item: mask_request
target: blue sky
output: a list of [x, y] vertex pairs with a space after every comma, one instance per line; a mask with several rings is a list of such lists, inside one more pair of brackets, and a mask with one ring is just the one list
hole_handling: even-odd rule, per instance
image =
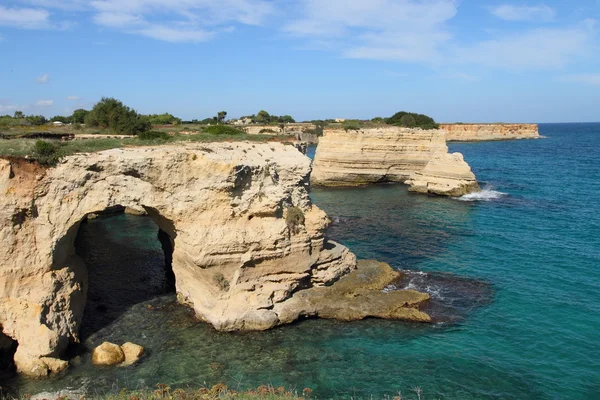
[[116, 97], [143, 114], [169, 112], [184, 119], [205, 118], [225, 109], [232, 118], [265, 110], [275, 114], [290, 114], [298, 120], [342, 117], [363, 119], [391, 115], [399, 109], [425, 113], [442, 122], [539, 122], [600, 121], [600, 0], [493, 1], [475, 0], [63, 0], [0, 0], [0, 114], [12, 114], [16, 110], [49, 116], [70, 114], [75, 108], [89, 108], [103, 96]]

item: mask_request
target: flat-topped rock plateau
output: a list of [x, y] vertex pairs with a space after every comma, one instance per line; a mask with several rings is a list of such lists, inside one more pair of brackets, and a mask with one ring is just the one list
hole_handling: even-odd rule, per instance
[[376, 183], [395, 182], [404, 182], [411, 186], [410, 190], [419, 192], [439, 195], [458, 196], [480, 190], [475, 177], [460, 153], [449, 154], [443, 130], [428, 130], [394, 127], [384, 127], [358, 130], [325, 130], [317, 148], [310, 183], [317, 186], [359, 186]]
[[494, 141], [503, 140], [526, 139], [535, 139], [540, 138], [538, 124], [506, 124], [502, 123], [496, 124], [464, 124], [440, 124], [440, 128], [446, 132], [446, 141]]
[[[60, 359], [68, 344], [79, 341], [79, 331], [87, 294], [88, 277], [86, 264], [75, 252], [74, 243], [81, 223], [90, 215], [117, 207], [140, 210], [156, 223], [172, 252], [172, 267], [179, 301], [193, 307], [198, 318], [223, 331], [266, 329], [293, 321], [301, 316], [317, 316], [347, 320], [375, 316], [428, 322], [428, 316], [416, 309], [428, 296], [414, 292], [381, 295], [380, 290], [397, 273], [380, 266], [368, 273], [373, 279], [352, 275], [356, 268], [356, 258], [346, 247], [325, 239], [324, 232], [330, 221], [324, 212], [311, 203], [308, 192], [311, 161], [292, 146], [277, 143], [257, 144], [237, 142], [124, 148], [65, 157], [55, 168], [45, 168], [25, 159], [0, 159], [0, 238], [4, 249], [0, 254], [0, 342], [10, 346], [18, 342], [14, 360], [20, 374], [40, 377], [65, 368]], [[370, 304], [359, 304], [358, 298]], [[353, 290], [356, 295], [344, 296]]]

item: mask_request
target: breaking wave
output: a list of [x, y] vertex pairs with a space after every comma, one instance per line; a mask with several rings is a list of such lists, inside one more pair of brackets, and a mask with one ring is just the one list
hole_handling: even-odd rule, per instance
[[502, 192], [491, 189], [483, 189], [483, 191], [470, 193], [457, 198], [458, 200], [463, 201], [471, 201], [469, 202], [478, 201], [490, 201], [498, 199], [507, 196], [507, 193]]

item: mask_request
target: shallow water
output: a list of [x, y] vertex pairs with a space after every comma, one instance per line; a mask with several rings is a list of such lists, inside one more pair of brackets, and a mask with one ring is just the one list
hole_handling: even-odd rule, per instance
[[[556, 124], [539, 126], [546, 139], [505, 142], [451, 144], [451, 151], [461, 151], [488, 192], [478, 198], [449, 199], [410, 194], [403, 185], [388, 185], [356, 189], [314, 189], [312, 199], [335, 219], [328, 235], [351, 248], [360, 258], [375, 258], [411, 272], [396, 287], [416, 287], [432, 294], [432, 312], [438, 323], [430, 325], [371, 320], [349, 323], [311, 320], [266, 332], [238, 334], [218, 333], [206, 325], [195, 321], [189, 310], [174, 303], [174, 295], [165, 295], [134, 305], [111, 324], [91, 335], [86, 342], [89, 347], [104, 340], [138, 342], [150, 351], [141, 364], [128, 369], [95, 369], [84, 353], [67, 375], [49, 382], [14, 381], [10, 384], [25, 393], [68, 387], [86, 387], [93, 392], [106, 393], [117, 387], [152, 386], [161, 381], [174, 387], [197, 386], [224, 382], [233, 387], [248, 387], [266, 383], [298, 388], [311, 387], [319, 398], [380, 396], [401, 391], [405, 398], [415, 398], [412, 387], [421, 386], [425, 398], [472, 399], [600, 399], [600, 349], [598, 338], [600, 327], [600, 124]], [[135, 230], [137, 235], [145, 235], [137, 252], [154, 260], [159, 249], [154, 226]], [[111, 228], [115, 233], [122, 232], [136, 217], [124, 216], [122, 225]], [[91, 241], [88, 246], [98, 246], [102, 241]]]

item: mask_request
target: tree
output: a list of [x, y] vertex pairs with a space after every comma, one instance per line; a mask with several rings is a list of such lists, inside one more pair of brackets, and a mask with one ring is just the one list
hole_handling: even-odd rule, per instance
[[405, 114], [407, 115], [402, 116], [400, 120], [400, 126], [407, 127], [414, 127], [416, 126], [416, 122], [415, 118], [411, 115], [409, 114]]
[[23, 119], [24, 117], [24, 113], [21, 111], [15, 111], [14, 116], [15, 119]]
[[227, 112], [225, 111], [219, 111], [217, 115], [217, 123], [223, 123], [227, 115]]
[[161, 114], [152, 114], [148, 116], [148, 120], [149, 120], [151, 124], [161, 125], [165, 125], [170, 124], [177, 125], [181, 123], [181, 119], [178, 118], [169, 113], [165, 113]]
[[76, 123], [83, 124], [85, 120], [86, 115], [90, 112], [89, 111], [84, 109], [78, 109], [73, 112], [73, 113], [71, 117], [71, 121], [72, 123]]
[[289, 115], [284, 115], [279, 118], [279, 122], [284, 123], [295, 123], [295, 120]]
[[270, 123], [271, 119], [271, 117], [269, 113], [264, 110], [261, 110], [256, 116], [256, 122], [260, 124], [266, 124]]
[[147, 117], [139, 115], [136, 111], [125, 105], [119, 100], [112, 98], [102, 98], [85, 117], [85, 124], [91, 127], [98, 127], [111, 130], [116, 133], [123, 134], [138, 134], [142, 132], [146, 132], [150, 130], [152, 126]]
[[27, 121], [31, 123], [33, 125], [44, 125], [47, 121], [47, 120], [44, 116], [40, 115], [32, 115], [25, 117]]
[[[391, 125], [402, 126], [408, 126], [403, 124], [402, 120], [406, 115], [411, 116], [414, 120], [414, 127], [425, 129], [438, 129], [439, 125], [430, 117], [426, 115], [421, 114], [402, 111], [395, 114], [391, 117], [385, 119], [385, 122]], [[403, 123], [412, 123], [412, 120], [405, 118]]]

